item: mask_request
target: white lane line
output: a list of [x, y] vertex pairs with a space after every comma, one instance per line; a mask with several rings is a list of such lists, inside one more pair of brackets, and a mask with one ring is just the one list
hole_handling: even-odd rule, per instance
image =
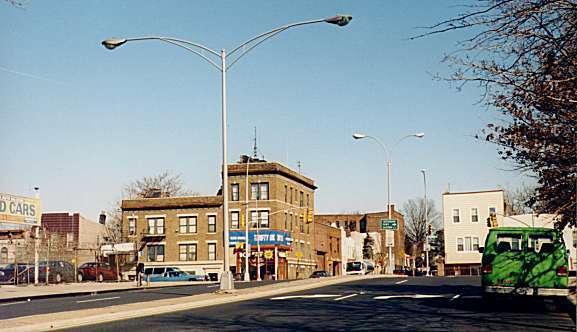
[[84, 300], [80, 301], [76, 301], [76, 303], [81, 303], [94, 302], [101, 301], [112, 300], [120, 298], [119, 296], [115, 297], [112, 297], [96, 299]]
[[445, 295], [429, 295], [416, 294], [412, 295], [398, 295], [382, 296], [378, 296], [373, 298], [373, 299], [380, 300], [386, 300], [396, 298], [413, 298], [417, 299], [424, 298], [438, 298], [445, 297]]
[[296, 295], [279, 297], [271, 298], [271, 300], [284, 300], [289, 299], [308, 298], [324, 298], [335, 297], [339, 297], [342, 295], [338, 294], [315, 294], [313, 295]]
[[396, 284], [400, 284], [404, 283], [408, 281], [407, 279], [394, 283]]
[[450, 302], [454, 300], [459, 298], [459, 297], [462, 295], [458, 294], [454, 296], [448, 301]]
[[207, 288], [211, 288], [218, 287], [221, 285], [216, 284], [218, 285], [211, 285], [207, 286]]
[[19, 301], [17, 302], [12, 302], [8, 303], [0, 304], [0, 306], [6, 306], [18, 304], [29, 302], [30, 301]]
[[352, 294], [345, 296], [334, 299], [334, 301], [338, 301], [353, 297], [359, 295], [355, 293], [356, 294]]

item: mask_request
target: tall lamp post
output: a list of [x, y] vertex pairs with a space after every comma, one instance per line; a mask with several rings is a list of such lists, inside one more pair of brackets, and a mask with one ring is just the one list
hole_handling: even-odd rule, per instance
[[[221, 72], [221, 94], [222, 98], [221, 102], [222, 114], [222, 172], [223, 216], [224, 248], [223, 252], [224, 258], [224, 270], [221, 276], [220, 288], [224, 290], [233, 289], [233, 278], [230, 268], [230, 259], [228, 254], [229, 238], [228, 205], [227, 132], [227, 124], [226, 73], [236, 62], [253, 49], [265, 41], [290, 28], [309, 24], [324, 23], [334, 24], [342, 27], [348, 24], [353, 17], [349, 15], [338, 15], [330, 18], [313, 20], [294, 23], [282, 26], [263, 33], [252, 38], [241, 44], [228, 53], [223, 49], [218, 52], [203, 45], [185, 40], [170, 37], [154, 36], [139, 37], [135, 38], [111, 39], [104, 40], [101, 44], [110, 50], [112, 50], [128, 42], [150, 40], [157, 40], [180, 47], [199, 56]], [[227, 59], [236, 54], [235, 58], [231, 58], [231, 62], [227, 66]], [[220, 58], [220, 65], [212, 59]], [[205, 56], [204, 52], [209, 52]]]
[[425, 242], [426, 264], [426, 276], [430, 276], [429, 254], [429, 234], [428, 213], [427, 188], [426, 175], [426, 169], [422, 169], [421, 171], [423, 175], [424, 187], [424, 196], [425, 218], [425, 227], [426, 233]]
[[[386, 167], [387, 173], [387, 186], [386, 184], [387, 192], [387, 203], [388, 217], [389, 221], [392, 217], [391, 204], [391, 180], [391, 165], [392, 167], [391, 155], [389, 151], [386, 147], [378, 138], [368, 135], [360, 133], [356, 133], [351, 136], [356, 140], [368, 138], [373, 140], [379, 144], [383, 150], [385, 155], [387, 168]], [[388, 273], [391, 274], [393, 273], [394, 260], [392, 254], [392, 246], [388, 246], [389, 263], [388, 264]], [[419, 138], [423, 138], [425, 133], [415, 133], [400, 138], [395, 144], [393, 148], [405, 139], [412, 137]]]

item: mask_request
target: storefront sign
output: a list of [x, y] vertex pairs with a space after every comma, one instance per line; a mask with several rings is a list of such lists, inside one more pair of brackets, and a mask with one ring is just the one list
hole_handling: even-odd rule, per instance
[[40, 200], [38, 199], [13, 195], [4, 193], [0, 193], [0, 228], [11, 228], [14, 226], [40, 226], [41, 218]]
[[[257, 231], [251, 230], [249, 233], [249, 242], [252, 246], [256, 245], [258, 239], [259, 244], [262, 246], [274, 245], [281, 246], [290, 246], [292, 242], [292, 238], [290, 237], [290, 233], [286, 231], [276, 230], [260, 230], [257, 236]], [[245, 231], [241, 230], [235, 231], [229, 231], [229, 247], [235, 247], [237, 243], [241, 243], [245, 242]]]

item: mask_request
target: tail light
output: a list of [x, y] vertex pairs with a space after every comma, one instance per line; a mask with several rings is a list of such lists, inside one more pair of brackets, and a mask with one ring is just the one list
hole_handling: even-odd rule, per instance
[[492, 273], [492, 264], [487, 264], [482, 266], [482, 274], [488, 274]]
[[559, 266], [556, 271], [557, 276], [561, 277], [562, 276], [567, 276], [567, 267], [564, 265], [560, 266]]

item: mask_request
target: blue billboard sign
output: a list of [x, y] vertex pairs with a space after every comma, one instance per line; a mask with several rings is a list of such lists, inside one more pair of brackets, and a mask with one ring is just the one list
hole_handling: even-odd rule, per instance
[[[273, 245], [280, 246], [290, 246], [292, 242], [292, 239], [288, 231], [278, 230], [259, 230], [258, 235], [258, 239], [261, 246]], [[245, 230], [235, 230], [229, 232], [229, 246], [234, 247], [239, 243], [245, 243]], [[257, 230], [249, 230], [249, 241], [252, 247], [257, 243]]]

